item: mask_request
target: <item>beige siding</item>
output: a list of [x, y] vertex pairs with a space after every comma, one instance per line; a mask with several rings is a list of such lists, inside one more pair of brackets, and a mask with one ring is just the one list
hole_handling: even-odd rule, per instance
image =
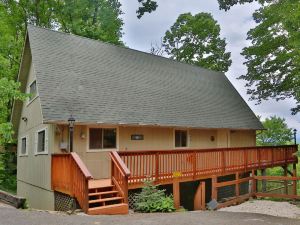
[[190, 145], [191, 148], [216, 148], [218, 143], [217, 135], [217, 131], [215, 130], [204, 130], [194, 129], [189, 131]]
[[[174, 148], [173, 135], [173, 129], [171, 128], [158, 128], [136, 127], [120, 127], [119, 130], [119, 149], [122, 150], [165, 150], [172, 149]], [[134, 134], [140, 134], [144, 135], [144, 140], [131, 140], [131, 135], [133, 135]]]
[[47, 210], [54, 210], [54, 197], [53, 192], [36, 186], [31, 185], [31, 184], [20, 181], [18, 181], [17, 184], [17, 191], [19, 196], [25, 196], [27, 200], [27, 202], [30, 208], [40, 209]]
[[[117, 150], [123, 151], [130, 150], [167, 150], [174, 149], [174, 128], [143, 127], [127, 127], [121, 126], [117, 128]], [[235, 131], [233, 132], [227, 129], [211, 130], [213, 129], [190, 129], [188, 132], [188, 138], [189, 148], [201, 148], [199, 149], [236, 146], [252, 146], [256, 144], [253, 141], [253, 135], [256, 132], [248, 131]], [[107, 127], [105, 126], [83, 126], [76, 126], [74, 134], [74, 151], [77, 152], [95, 178], [107, 178], [110, 174], [110, 162], [108, 154], [109, 150], [101, 150], [97, 152], [91, 152], [88, 148], [88, 127]], [[55, 136], [54, 145], [54, 152], [58, 153], [62, 152], [59, 147], [60, 142], [67, 142], [68, 138], [68, 130], [67, 126], [57, 125], [53, 125], [53, 135]], [[131, 140], [131, 134], [140, 134], [144, 135], [144, 140]], [[236, 137], [231, 137], [231, 133], [233, 135], [240, 134]]]
[[230, 136], [231, 147], [246, 147], [255, 146], [256, 144], [256, 132], [254, 131], [245, 131], [238, 130], [234, 131], [231, 131]]
[[[44, 193], [45, 197], [48, 196], [44, 204], [50, 209], [53, 209], [53, 202], [48, 202], [49, 195], [53, 199], [53, 194], [51, 191], [51, 155], [50, 157], [51, 149], [51, 141], [52, 140], [48, 139], [49, 146], [47, 155], [35, 155], [36, 137], [36, 132], [41, 129], [45, 128], [47, 129], [47, 133], [51, 133], [51, 126], [42, 124], [42, 116], [40, 102], [40, 98], [38, 97], [28, 104], [28, 101], [25, 101], [22, 108], [21, 117], [26, 117], [27, 121], [20, 120], [18, 134], [18, 142], [20, 143], [22, 137], [26, 136], [28, 137], [27, 146], [28, 156], [19, 156], [17, 166], [18, 194], [27, 198], [29, 206], [35, 208], [41, 208], [41, 203], [37, 203], [37, 196], [42, 197]], [[33, 67], [31, 64], [30, 68], [27, 83], [27, 87], [36, 79], [35, 76]], [[18, 153], [20, 153], [20, 144], [19, 143], [18, 147]], [[45, 201], [41, 197], [39, 201]], [[51, 205], [51, 207], [47, 206]]]

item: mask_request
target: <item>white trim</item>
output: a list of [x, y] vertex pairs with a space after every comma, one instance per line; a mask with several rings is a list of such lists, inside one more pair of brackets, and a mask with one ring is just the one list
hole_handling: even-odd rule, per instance
[[[48, 155], [48, 129], [49, 128], [45, 127], [41, 129], [40, 129], [35, 132], [35, 150], [34, 154], [35, 156], [38, 155]], [[38, 145], [38, 133], [43, 131], [44, 131], [45, 131], [44, 150], [43, 152], [39, 152], [37, 151]]]
[[[29, 139], [29, 135], [24, 135], [26, 136], [21, 136], [19, 140], [19, 145], [18, 152], [19, 150], [18, 154], [19, 152], [19, 157], [23, 157], [28, 156], [28, 151]], [[25, 137], [26, 143], [26, 149], [25, 149], [26, 151], [23, 155], [22, 150], [22, 141]]]
[[[36, 96], [34, 98], [30, 99], [29, 98], [28, 96], [26, 107], [27, 106], [29, 106], [33, 101], [39, 97], [37, 83], [36, 79], [35, 79], [31, 82], [30, 82], [26, 89], [26, 93], [29, 94], [30, 94], [30, 87], [35, 81], [36, 85]], [[33, 73], [35, 72], [33, 71], [32, 71]]]
[[[177, 150], [184, 149], [189, 149], [190, 147], [189, 148], [190, 144], [190, 129], [180, 128], [174, 128], [173, 131], [173, 148]], [[176, 130], [180, 130], [188, 132], [187, 133], [187, 146], [185, 147], [176, 147], [175, 142], [175, 132]]]
[[[105, 152], [112, 151], [118, 151], [119, 147], [119, 127], [117, 126], [110, 126], [96, 125], [92, 125], [90, 126], [86, 126], [87, 141], [85, 142], [87, 143], [86, 148], [86, 152], [89, 153]], [[116, 148], [112, 148], [106, 149], [108, 148], [100, 149], [90, 149], [89, 146], [89, 130], [90, 128], [94, 128], [111, 129], [116, 129]], [[102, 134], [103, 136], [103, 133]]]

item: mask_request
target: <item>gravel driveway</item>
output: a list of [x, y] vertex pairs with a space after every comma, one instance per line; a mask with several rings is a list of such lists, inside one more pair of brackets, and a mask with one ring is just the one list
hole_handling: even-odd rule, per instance
[[233, 212], [242, 212], [257, 213], [261, 213], [269, 215], [284, 217], [300, 219], [300, 209], [299, 207], [288, 202], [280, 202], [264, 200], [251, 200], [239, 205], [235, 206], [228, 207], [220, 209], [220, 211]]
[[224, 212], [216, 211], [212, 212], [208, 211], [203, 212], [199, 211], [164, 214], [135, 214], [123, 216], [104, 216], [68, 215], [60, 213], [31, 210], [20, 210], [4, 205], [0, 203], [0, 224], [3, 225], [110, 225], [108, 224], [117, 225], [193, 225], [300, 225], [300, 220], [277, 217], [267, 215], [247, 213], [242, 213]]

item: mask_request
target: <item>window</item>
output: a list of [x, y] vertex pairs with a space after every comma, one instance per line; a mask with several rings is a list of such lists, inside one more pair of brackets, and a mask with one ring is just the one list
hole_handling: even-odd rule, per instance
[[30, 85], [29, 90], [30, 95], [29, 100], [30, 101], [34, 99], [37, 95], [36, 82], [37, 81], [33, 81]]
[[48, 143], [47, 130], [45, 127], [44, 129], [37, 131], [36, 135], [35, 142], [36, 147], [35, 152], [37, 155], [40, 154], [48, 154]]
[[27, 137], [23, 137], [22, 139], [21, 137], [20, 148], [20, 155], [22, 156], [27, 155], [27, 149], [28, 141], [27, 143], [28, 138]]
[[185, 130], [175, 130], [175, 147], [187, 147], [187, 131]]
[[90, 128], [89, 131], [89, 149], [93, 150], [102, 149], [112, 149], [116, 148], [116, 129], [114, 128]]

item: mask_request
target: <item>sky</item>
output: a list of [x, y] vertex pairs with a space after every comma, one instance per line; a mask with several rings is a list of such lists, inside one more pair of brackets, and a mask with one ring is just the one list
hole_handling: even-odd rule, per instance
[[252, 16], [253, 12], [260, 7], [255, 3], [234, 6], [227, 12], [219, 10], [217, 0], [158, 0], [158, 9], [150, 14], [145, 14], [140, 20], [136, 16], [136, 11], [138, 8], [138, 0], [120, 0], [124, 14], [122, 16], [124, 22], [123, 31], [123, 41], [128, 47], [146, 52], [149, 52], [152, 43], [159, 43], [165, 33], [174, 23], [179, 15], [183, 13], [191, 12], [193, 15], [200, 12], [207, 12], [211, 13], [221, 26], [221, 37], [226, 39], [227, 45], [227, 51], [231, 51], [231, 58], [233, 62], [229, 70], [226, 75], [231, 82], [245, 100], [256, 115], [260, 115], [263, 119], [275, 115], [285, 118], [289, 127], [298, 130], [297, 138], [300, 143], [300, 114], [292, 117], [290, 109], [296, 104], [292, 99], [277, 102], [274, 100], [268, 101], [264, 101], [258, 106], [255, 101], [249, 101], [250, 96], [246, 94], [245, 81], [235, 79], [246, 72], [247, 68], [243, 65], [244, 59], [240, 54], [244, 47], [251, 43], [246, 40], [248, 31], [255, 26]]

